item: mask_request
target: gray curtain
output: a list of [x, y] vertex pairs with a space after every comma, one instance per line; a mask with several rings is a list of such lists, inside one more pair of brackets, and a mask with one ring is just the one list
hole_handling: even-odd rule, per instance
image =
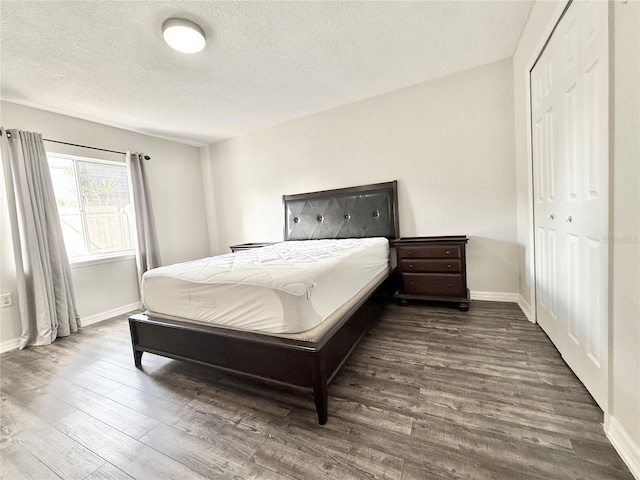
[[127, 159], [130, 169], [135, 212], [137, 235], [137, 264], [139, 280], [141, 280], [143, 273], [147, 270], [161, 266], [161, 262], [155, 223], [145, 168], [145, 155], [142, 153], [133, 153], [127, 152]]
[[59, 336], [67, 336], [79, 329], [80, 323], [76, 308], [68, 260], [62, 234], [58, 211], [42, 136], [37, 133], [0, 128], [1, 153], [15, 264], [19, 306], [22, 328], [19, 349], [32, 345], [48, 345]]

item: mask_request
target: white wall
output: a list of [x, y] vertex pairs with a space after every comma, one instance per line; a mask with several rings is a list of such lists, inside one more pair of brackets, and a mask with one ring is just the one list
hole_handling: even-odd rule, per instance
[[282, 240], [282, 195], [394, 180], [399, 180], [400, 231], [403, 236], [465, 234], [472, 238], [468, 246], [468, 274], [471, 291], [517, 293], [518, 279], [516, 236], [516, 204], [513, 124], [513, 95], [511, 61], [507, 59], [440, 79], [396, 91], [273, 127], [253, 132], [209, 146], [213, 170], [211, 181], [217, 207], [217, 252], [228, 251], [227, 246], [238, 242]]
[[[640, 3], [616, 1], [611, 3], [611, 117], [610, 134], [611, 140], [610, 163], [610, 247], [609, 364], [610, 368], [609, 411], [605, 413], [605, 427], [610, 438], [636, 476], [640, 478], [640, 237], [640, 147], [639, 143], [640, 121], [640, 77], [638, 72], [640, 63]], [[529, 70], [567, 3], [563, 2], [536, 2], [528, 20], [513, 58], [515, 114], [516, 169], [518, 242], [519, 246], [520, 294], [527, 303], [532, 302], [531, 294], [533, 283], [531, 232], [530, 143], [528, 134], [529, 102]]]
[[[2, 101], [0, 111], [2, 125], [6, 128], [15, 128], [42, 133], [46, 138], [122, 151], [128, 150], [144, 152], [152, 157], [148, 165], [148, 175], [163, 263], [168, 264], [198, 258], [209, 255], [209, 247], [199, 148], [74, 118]], [[129, 260], [72, 268], [72, 276], [80, 318], [94, 317], [101, 314], [139, 301], [135, 260]], [[0, 289], [2, 293], [13, 293], [14, 303], [17, 298], [9, 229], [6, 223], [5, 205], [3, 199], [0, 242], [2, 267], [0, 271]], [[19, 336], [21, 331], [17, 306], [1, 309], [0, 342], [4, 343]], [[44, 142], [48, 151], [60, 153], [73, 153], [86, 156], [101, 155], [97, 151], [82, 149], [71, 149], [54, 143]]]
[[611, 132], [611, 195], [610, 272], [611, 370], [610, 410], [606, 423], [607, 430], [617, 448], [629, 447], [626, 458], [636, 458], [629, 463], [638, 479], [640, 476], [640, 2], [613, 3], [613, 47], [612, 96], [613, 110]]

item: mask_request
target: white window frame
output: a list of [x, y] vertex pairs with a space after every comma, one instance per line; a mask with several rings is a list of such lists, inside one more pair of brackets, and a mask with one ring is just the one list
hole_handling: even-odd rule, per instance
[[[131, 227], [133, 228], [132, 241], [134, 246], [130, 249], [106, 254], [102, 254], [86, 255], [69, 257], [69, 261], [71, 268], [78, 268], [101, 264], [130, 260], [136, 259], [136, 249], [135, 244], [137, 240], [137, 232], [134, 218]], [[75, 155], [63, 154], [52, 152], [46, 152], [47, 160], [51, 157], [73, 161], [74, 175], [77, 193], [81, 191], [77, 165], [77, 161], [84, 162], [103, 164], [126, 168], [128, 181], [127, 187], [133, 208], [133, 194], [131, 186], [131, 177], [128, 163], [94, 158]], [[84, 199], [82, 195], [78, 195], [78, 199], [86, 251], [90, 251], [88, 233], [85, 214]]]

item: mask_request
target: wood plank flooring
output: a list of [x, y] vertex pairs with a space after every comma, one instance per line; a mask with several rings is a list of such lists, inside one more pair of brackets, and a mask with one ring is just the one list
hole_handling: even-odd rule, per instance
[[84, 328], [81, 333], [56, 341], [53, 345], [10, 352], [1, 356], [1, 402], [0, 472], [3, 479], [76, 479], [98, 480], [151, 479], [379, 479], [633, 479], [602, 431], [603, 414], [539, 327], [528, 322], [515, 304], [474, 302], [466, 314], [449, 307], [411, 304], [402, 307], [392, 304], [381, 307], [378, 322], [364, 338], [329, 388], [329, 422], [319, 427], [311, 395], [242, 379], [210, 369], [144, 353], [142, 373], [134, 368], [126, 315]]

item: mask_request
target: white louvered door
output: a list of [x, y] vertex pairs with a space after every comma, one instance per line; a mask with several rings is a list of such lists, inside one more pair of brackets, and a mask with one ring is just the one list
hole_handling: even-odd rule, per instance
[[607, 392], [607, 376], [608, 228], [608, 18], [607, 2], [574, 0], [560, 21], [542, 55], [531, 72], [531, 88], [536, 278], [536, 299], [537, 321], [554, 343], [565, 360], [602, 408], [606, 410]]

